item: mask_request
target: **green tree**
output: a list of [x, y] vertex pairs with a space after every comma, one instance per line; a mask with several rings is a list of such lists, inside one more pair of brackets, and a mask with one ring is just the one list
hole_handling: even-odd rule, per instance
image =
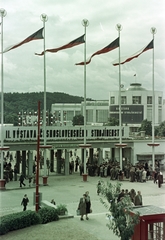
[[141, 126], [138, 130], [141, 131], [145, 131], [145, 134], [151, 136], [152, 136], [152, 126], [151, 121], [149, 121], [146, 119], [142, 121]]
[[[41, 103], [41, 111], [43, 111], [44, 105], [44, 93], [42, 92], [21, 93], [16, 92], [14, 93], [4, 93], [4, 123], [11, 123], [15, 125], [18, 125], [18, 120], [16, 116], [14, 115], [18, 115], [18, 112], [30, 112], [37, 111], [38, 103], [39, 99]], [[57, 92], [52, 92], [54, 93], [47, 92], [46, 95], [46, 109], [50, 111], [52, 103], [80, 103], [82, 102], [84, 98], [83, 97], [73, 96], [65, 93]], [[93, 100], [89, 98], [87, 100], [91, 101]], [[1, 103], [1, 98], [0, 100], [0, 105]]]
[[155, 129], [156, 133], [155, 135], [163, 137], [165, 137], [165, 121], [164, 121]]
[[109, 219], [109, 224], [106, 225], [112, 230], [115, 235], [121, 238], [121, 240], [129, 240], [133, 234], [134, 232], [134, 227], [138, 224], [139, 220], [139, 215], [137, 212], [135, 215], [131, 215], [130, 213], [133, 209], [131, 200], [129, 196], [124, 196], [118, 203], [117, 200], [118, 196], [120, 192], [120, 189], [122, 184], [121, 183], [111, 184], [113, 183], [107, 181], [105, 184], [104, 181], [101, 181], [101, 196], [100, 200], [101, 202], [105, 207], [105, 208], [109, 210], [109, 214], [106, 215]]
[[118, 119], [114, 117], [110, 117], [109, 119], [108, 117], [108, 122], [104, 124], [107, 126], [119, 126], [119, 120]]
[[78, 115], [74, 116], [72, 121], [73, 125], [73, 126], [78, 125], [84, 125], [84, 116], [80, 114], [81, 115]]

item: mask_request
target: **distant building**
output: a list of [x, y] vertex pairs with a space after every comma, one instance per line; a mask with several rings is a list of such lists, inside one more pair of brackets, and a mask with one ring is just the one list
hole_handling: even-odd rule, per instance
[[[141, 126], [141, 122], [146, 119], [149, 121], [152, 121], [152, 104], [154, 100], [155, 112], [155, 126], [158, 126], [163, 120], [163, 92], [161, 91], [154, 91], [154, 99], [153, 99], [151, 90], [146, 90], [146, 89], [142, 87], [140, 83], [132, 83], [129, 88], [125, 90], [123, 87], [121, 90], [121, 110], [122, 124], [125, 124], [130, 126], [130, 132], [137, 132], [138, 128]], [[110, 117], [114, 117], [118, 119], [119, 119], [119, 91], [110, 91], [109, 100], [109, 109]]]
[[[152, 121], [152, 102], [154, 101], [155, 111], [155, 126], [158, 126], [161, 122], [165, 120], [165, 100], [163, 100], [163, 91], [155, 91], [154, 100], [152, 95], [152, 90], [147, 90], [139, 83], [132, 83], [128, 89], [121, 88], [121, 106], [122, 124], [130, 126], [130, 133], [136, 133], [141, 125], [141, 122], [146, 119], [149, 121]], [[109, 117], [114, 117], [118, 119], [119, 117], [119, 91], [110, 91], [109, 96], [109, 100], [104, 100], [86, 101], [86, 117], [88, 125], [93, 125], [97, 123], [102, 124], [107, 123]], [[84, 115], [84, 102], [81, 102], [81, 104], [52, 104], [51, 109], [51, 113], [53, 116], [55, 126], [56, 125], [72, 125], [72, 120], [74, 116], [79, 114]]]

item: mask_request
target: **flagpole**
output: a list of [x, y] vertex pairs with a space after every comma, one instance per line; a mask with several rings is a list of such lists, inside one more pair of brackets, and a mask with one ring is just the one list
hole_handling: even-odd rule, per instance
[[4, 74], [3, 71], [3, 19], [6, 15], [8, 13], [4, 10], [6, 9], [0, 9], [1, 21], [1, 136], [0, 134], [1, 140], [0, 152], [1, 154], [1, 167], [0, 184], [0, 189], [4, 189], [5, 187], [5, 180], [3, 178], [3, 173], [4, 169], [3, 162], [3, 153], [4, 151], [10, 149], [5, 147], [4, 146], [4, 132], [3, 134], [4, 126], [4, 97], [3, 86], [4, 88], [3, 81]]
[[44, 175], [46, 178], [47, 174], [46, 167], [46, 60], [45, 45], [45, 22], [47, 22], [48, 18], [46, 14], [42, 13], [44, 14], [41, 14], [41, 19], [43, 22], [44, 34], [43, 43], [44, 59], [44, 108], [43, 119], [44, 135], [44, 145], [45, 147], [43, 148], [44, 150]]
[[89, 24], [89, 21], [87, 19], [83, 19], [82, 24], [84, 27], [85, 40], [84, 47], [84, 174], [86, 174], [86, 145], [85, 147], [86, 143], [86, 29]]
[[118, 51], [119, 57], [119, 95], [118, 99], [119, 109], [119, 145], [118, 143], [119, 151], [119, 157], [120, 167], [122, 170], [122, 127], [121, 129], [122, 124], [121, 111], [121, 71], [120, 56], [120, 32], [122, 29], [122, 28], [121, 24], [117, 24], [116, 26], [117, 32], [118, 30], [119, 42], [119, 53]]
[[154, 141], [155, 135], [154, 131], [155, 121], [155, 100], [154, 85], [154, 36], [156, 33], [156, 28], [152, 27], [151, 30], [151, 32], [153, 36], [153, 45], [152, 60], [152, 145], [153, 143], [152, 150], [152, 158], [153, 172], [155, 169], [155, 145]]

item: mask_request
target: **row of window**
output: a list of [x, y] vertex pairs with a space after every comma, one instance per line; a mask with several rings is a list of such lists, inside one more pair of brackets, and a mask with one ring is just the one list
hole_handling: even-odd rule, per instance
[[[141, 96], [132, 96], [132, 104], [141, 104]], [[127, 97], [125, 96], [121, 96], [121, 104], [127, 104]], [[147, 96], [147, 104], [152, 104], [152, 96]], [[115, 98], [113, 95], [110, 99], [110, 104], [115, 104]], [[161, 106], [162, 102], [162, 97], [158, 97], [158, 104], [160, 104]]]

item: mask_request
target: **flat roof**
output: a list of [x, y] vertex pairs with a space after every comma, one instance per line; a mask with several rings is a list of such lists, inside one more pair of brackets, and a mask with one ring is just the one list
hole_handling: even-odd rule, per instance
[[161, 208], [157, 206], [149, 205], [145, 205], [147, 206], [141, 206], [133, 207], [133, 211], [131, 212], [135, 213], [139, 212], [140, 216], [151, 215], [165, 214], [165, 209]]

